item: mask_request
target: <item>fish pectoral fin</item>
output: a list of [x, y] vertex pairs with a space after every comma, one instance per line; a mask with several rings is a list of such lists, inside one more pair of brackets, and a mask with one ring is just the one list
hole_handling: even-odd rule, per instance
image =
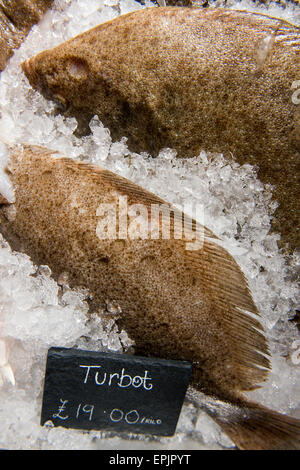
[[[39, 145], [35, 145], [21, 144], [22, 152], [31, 151], [31, 152], [39, 155], [42, 157], [46, 157], [51, 156], [58, 155], [61, 153], [57, 150], [53, 150]], [[16, 152], [17, 154], [20, 150], [20, 144], [16, 144], [18, 145], [13, 145], [11, 148], [12, 153]]]

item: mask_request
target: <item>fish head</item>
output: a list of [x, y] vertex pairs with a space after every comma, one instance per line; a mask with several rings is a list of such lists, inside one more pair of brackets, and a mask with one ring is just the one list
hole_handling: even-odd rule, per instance
[[25, 61], [21, 65], [24, 72], [31, 86], [36, 89], [47, 99], [54, 101], [61, 112], [68, 111], [71, 103], [76, 109], [76, 102], [88, 83], [89, 70], [89, 66], [87, 61], [83, 54], [75, 50], [66, 51], [61, 45], [49, 50], [44, 51]]

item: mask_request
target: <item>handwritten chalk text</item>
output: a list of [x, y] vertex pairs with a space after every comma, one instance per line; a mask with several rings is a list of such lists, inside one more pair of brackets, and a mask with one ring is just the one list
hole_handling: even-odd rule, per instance
[[115, 372], [111, 373], [103, 372], [95, 369], [101, 369], [101, 365], [81, 365], [78, 367], [87, 369], [86, 371], [83, 383], [86, 384], [89, 378], [94, 379], [95, 384], [101, 386], [106, 385], [109, 387], [116, 385], [121, 388], [125, 388], [132, 387], [137, 389], [141, 387], [146, 390], [150, 390], [153, 388], [153, 384], [149, 382], [151, 382], [152, 378], [147, 376], [149, 371], [145, 370], [143, 376], [136, 375], [132, 377], [131, 375], [125, 373], [125, 368], [122, 369], [121, 373], [117, 373]]

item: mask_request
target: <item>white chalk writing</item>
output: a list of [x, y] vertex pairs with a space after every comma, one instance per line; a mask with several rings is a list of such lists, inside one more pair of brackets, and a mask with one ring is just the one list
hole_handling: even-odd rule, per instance
[[292, 95], [292, 100], [293, 104], [300, 104], [300, 80], [295, 80], [292, 84], [291, 89], [295, 89], [294, 93]]
[[64, 416], [60, 415], [65, 411], [66, 407], [67, 402], [68, 404], [68, 400], [64, 400], [60, 399], [61, 404], [58, 408], [58, 412], [57, 413], [52, 415], [53, 418], [58, 418], [64, 420], [68, 419], [68, 415]]
[[88, 381], [89, 377], [93, 380], [96, 385], [102, 386], [105, 384], [109, 387], [115, 385], [121, 388], [125, 388], [132, 387], [137, 389], [139, 388], [143, 388], [146, 390], [151, 390], [154, 384], [150, 383], [152, 379], [148, 376], [148, 372], [149, 371], [145, 370], [142, 376], [137, 375], [133, 376], [125, 372], [125, 368], [122, 368], [121, 373], [112, 372], [112, 373], [103, 372], [99, 370], [103, 366], [99, 365], [79, 365], [80, 368], [85, 368], [86, 370], [85, 376], [83, 382], [85, 385]]

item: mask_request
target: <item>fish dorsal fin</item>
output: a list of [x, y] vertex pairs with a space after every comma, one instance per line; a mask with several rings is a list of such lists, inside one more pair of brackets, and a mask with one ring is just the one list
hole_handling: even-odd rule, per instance
[[247, 24], [250, 29], [259, 27], [260, 34], [261, 33], [265, 32], [266, 36], [272, 35], [275, 42], [292, 48], [299, 52], [300, 48], [300, 30], [299, 26], [286, 20], [276, 17], [257, 12], [253, 12], [242, 10], [231, 10], [220, 8], [216, 9], [212, 7], [205, 10], [202, 15], [212, 16], [214, 19], [218, 19], [222, 21], [230, 21], [233, 25], [235, 22], [237, 27], [244, 26]]
[[[67, 165], [71, 166], [75, 165], [79, 167], [84, 171], [93, 172], [93, 178], [97, 178], [97, 175], [100, 175], [102, 180], [104, 180], [122, 194], [129, 196], [132, 203], [138, 203], [143, 204], [150, 210], [152, 205], [161, 205], [165, 207], [169, 216], [170, 215], [171, 219], [181, 220], [183, 216], [183, 212], [156, 195], [144, 189], [140, 186], [129, 180], [117, 174], [96, 165], [92, 165], [81, 162], [75, 161], [69, 158], [65, 158]], [[184, 220], [186, 232], [195, 230], [195, 227], [200, 225], [196, 220], [184, 214], [185, 219]], [[209, 229], [201, 225], [205, 237], [215, 239], [219, 238]]]
[[259, 320], [260, 315], [252, 298], [246, 278], [236, 261], [222, 246], [210, 239], [205, 239], [202, 250], [194, 251], [186, 251], [185, 255], [191, 265], [214, 294], [214, 304], [219, 313], [221, 324], [232, 344], [231, 353], [233, 362], [239, 377], [237, 389], [241, 391], [252, 390], [259, 387], [260, 383], [266, 380], [270, 368], [269, 355], [269, 350], [262, 326]]
[[[183, 212], [156, 195], [142, 188], [138, 185], [110, 171], [102, 170], [101, 174], [104, 179], [117, 187], [119, 191], [123, 191], [128, 194], [130, 194], [130, 197], [138, 203], [145, 204], [149, 209], [152, 204], [159, 205], [167, 206], [169, 208], [168, 215], [170, 212], [170, 216], [181, 221], [182, 220]], [[195, 230], [196, 224], [196, 220], [192, 218], [185, 215], [185, 229], [189, 224], [190, 230]], [[206, 237], [215, 239], [218, 238], [212, 231], [205, 227], [201, 226], [203, 229], [204, 236]]]

